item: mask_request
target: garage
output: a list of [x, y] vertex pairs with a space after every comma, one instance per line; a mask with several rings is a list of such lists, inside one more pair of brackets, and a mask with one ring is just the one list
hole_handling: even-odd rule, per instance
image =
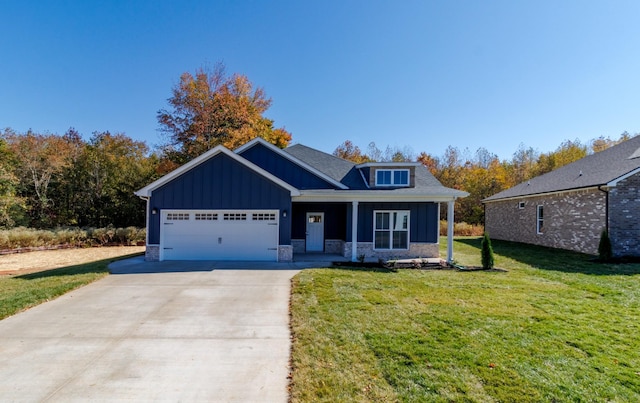
[[161, 215], [160, 250], [160, 260], [237, 260], [260, 261], [277, 261], [278, 255], [278, 237], [279, 231], [278, 210], [162, 210]]

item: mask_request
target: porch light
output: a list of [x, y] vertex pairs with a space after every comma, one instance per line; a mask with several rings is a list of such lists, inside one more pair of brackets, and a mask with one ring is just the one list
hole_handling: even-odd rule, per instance
[[154, 207], [152, 210], [152, 214], [154, 215], [158, 213], [158, 209]]
[[288, 214], [287, 210], [283, 210], [282, 214], [285, 219], [287, 216], [287, 212]]

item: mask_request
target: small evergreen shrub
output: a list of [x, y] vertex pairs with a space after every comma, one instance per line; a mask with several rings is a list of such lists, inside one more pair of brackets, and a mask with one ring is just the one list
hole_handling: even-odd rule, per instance
[[481, 244], [481, 260], [483, 269], [493, 269], [494, 265], [494, 257], [490, 237], [489, 239], [488, 233], [485, 232]]
[[598, 248], [599, 260], [606, 262], [611, 260], [613, 256], [612, 245], [607, 230], [603, 229], [599, 243]]

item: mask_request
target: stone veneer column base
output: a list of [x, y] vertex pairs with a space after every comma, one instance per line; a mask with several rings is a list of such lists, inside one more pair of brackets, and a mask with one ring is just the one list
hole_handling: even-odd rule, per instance
[[289, 262], [293, 261], [293, 246], [289, 245], [279, 245], [278, 248], [278, 262]]
[[[411, 243], [408, 250], [374, 251], [372, 242], [358, 242], [356, 256], [360, 256], [364, 255], [365, 259], [370, 259], [374, 258], [387, 260], [401, 258], [436, 258], [440, 256], [439, 249], [439, 245], [435, 243]], [[342, 253], [345, 258], [351, 258], [352, 242], [345, 242]]]
[[159, 253], [160, 249], [159, 245], [148, 245], [146, 246], [145, 255], [145, 261], [159, 261]]

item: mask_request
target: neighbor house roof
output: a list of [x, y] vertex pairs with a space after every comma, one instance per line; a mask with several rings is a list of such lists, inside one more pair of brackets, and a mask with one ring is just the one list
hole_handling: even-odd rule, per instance
[[545, 174], [531, 179], [494, 195], [483, 200], [483, 202], [489, 202], [504, 199], [521, 197], [563, 191], [602, 186], [615, 186], [618, 180], [630, 174], [640, 171], [640, 135], [630, 139], [602, 151], [590, 155]]

